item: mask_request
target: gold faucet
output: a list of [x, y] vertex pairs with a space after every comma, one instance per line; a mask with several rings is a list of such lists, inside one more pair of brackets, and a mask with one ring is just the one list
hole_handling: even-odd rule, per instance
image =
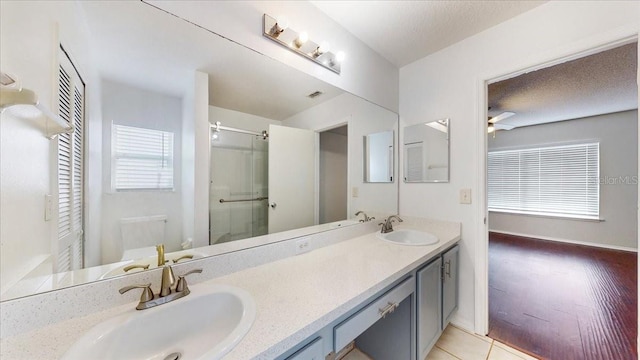
[[399, 222], [403, 222], [403, 221], [399, 216], [395, 215], [391, 215], [382, 223], [377, 224], [382, 226], [381, 231], [381, 233], [388, 233], [393, 231], [392, 221], [393, 222], [395, 222], [394, 218], [395, 220], [396, 218]]
[[157, 256], [157, 267], [164, 266], [164, 265], [166, 261], [165, 260], [164, 245], [162, 244], [158, 244], [157, 246], [156, 244]]
[[202, 273], [202, 269], [195, 269], [179, 276], [175, 290], [170, 289], [175, 281], [175, 279], [170, 265], [163, 266], [161, 288], [160, 292], [154, 295], [150, 284], [134, 285], [121, 288], [119, 291], [122, 294], [130, 290], [138, 288], [142, 288], [143, 290], [140, 300], [136, 308], [138, 310], [143, 310], [167, 303], [178, 299], [188, 295], [190, 292], [185, 276], [195, 273]]

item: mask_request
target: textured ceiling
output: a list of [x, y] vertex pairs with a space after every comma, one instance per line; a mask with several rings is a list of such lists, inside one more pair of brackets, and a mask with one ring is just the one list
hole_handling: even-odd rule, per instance
[[397, 66], [401, 67], [491, 27], [542, 4], [547, 1], [441, 1], [381, 1], [310, 1], [317, 7], [374, 50]]
[[634, 109], [638, 108], [638, 88], [636, 82], [637, 56], [637, 42], [525, 74], [489, 85], [488, 103], [490, 108], [488, 116], [496, 116], [505, 111], [514, 112], [515, 115], [499, 122], [499, 123], [518, 127], [579, 118]]

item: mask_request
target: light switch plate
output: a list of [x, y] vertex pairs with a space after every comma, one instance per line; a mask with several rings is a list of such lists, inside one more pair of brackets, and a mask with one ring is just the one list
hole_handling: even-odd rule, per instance
[[358, 197], [359, 195], [359, 188], [357, 187], [353, 187], [352, 190], [352, 197]]
[[460, 192], [460, 204], [471, 204], [471, 189], [461, 189]]

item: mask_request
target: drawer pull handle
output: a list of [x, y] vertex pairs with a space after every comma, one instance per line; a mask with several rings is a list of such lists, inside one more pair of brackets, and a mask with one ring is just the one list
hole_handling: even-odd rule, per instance
[[450, 279], [451, 277], [451, 260], [447, 260], [445, 263], [445, 273]]
[[383, 318], [385, 318], [387, 314], [393, 313], [398, 306], [398, 304], [396, 303], [388, 302], [388, 305], [381, 309], [379, 309], [380, 316]]

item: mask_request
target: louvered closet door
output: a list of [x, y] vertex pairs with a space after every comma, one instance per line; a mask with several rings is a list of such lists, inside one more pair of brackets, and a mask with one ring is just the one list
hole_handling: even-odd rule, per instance
[[58, 140], [58, 233], [56, 246], [58, 253], [54, 271], [59, 272], [83, 268], [83, 214], [84, 150], [84, 84], [64, 51], [60, 50], [59, 57], [60, 64], [59, 69], [58, 99], [59, 115], [65, 121], [73, 125], [75, 129], [73, 133], [59, 135]]

